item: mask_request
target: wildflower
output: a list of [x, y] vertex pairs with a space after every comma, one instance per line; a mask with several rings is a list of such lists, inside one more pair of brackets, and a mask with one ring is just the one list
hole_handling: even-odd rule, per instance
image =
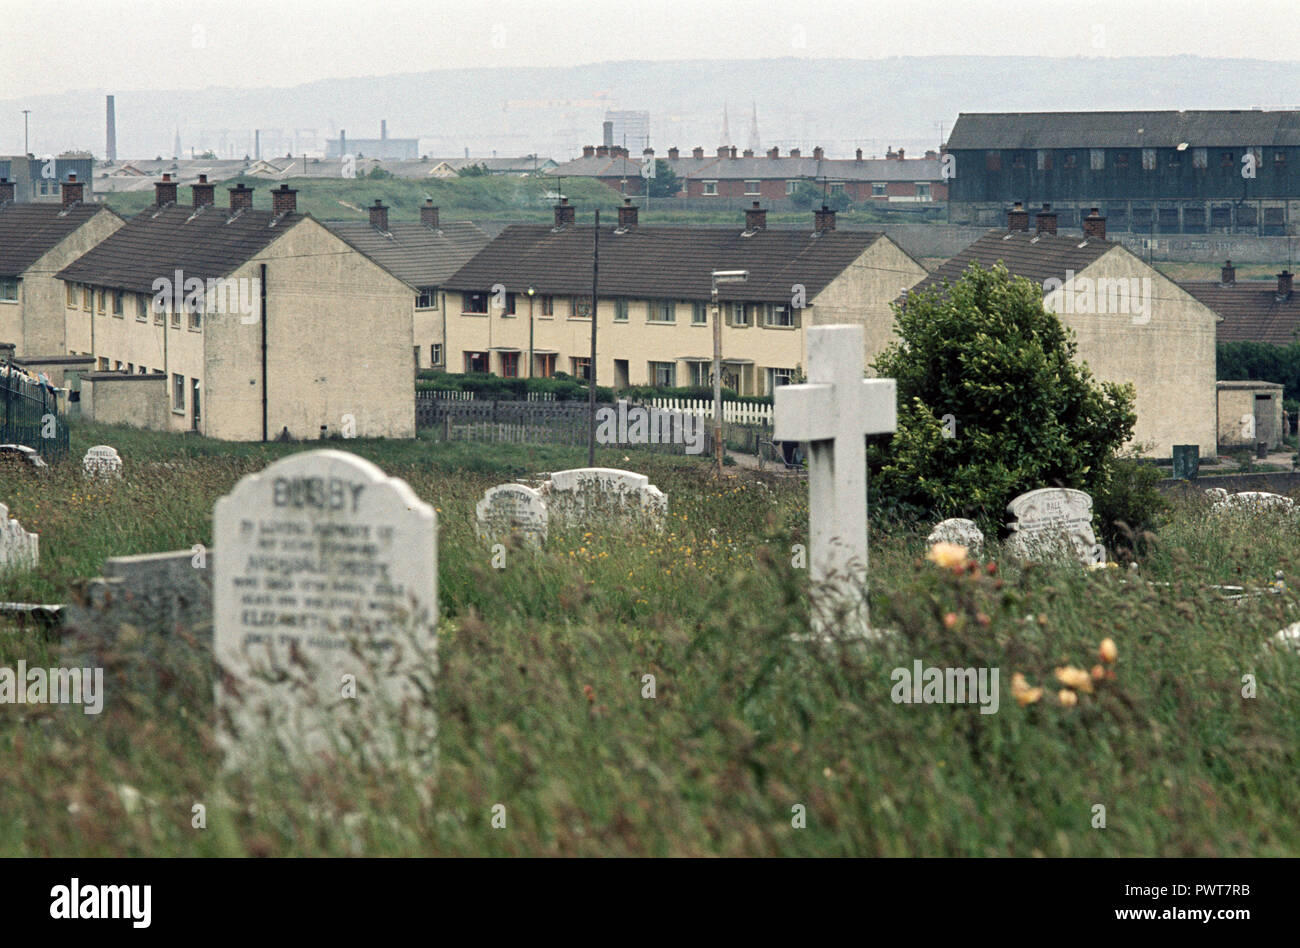
[[1088, 693], [1092, 692], [1092, 680], [1088, 672], [1073, 666], [1066, 666], [1055, 669], [1055, 678], [1067, 687]]
[[1058, 699], [1061, 705], [1067, 707], [1072, 707], [1077, 705], [1078, 697], [1076, 693], [1067, 689], [1061, 689], [1058, 693]]
[[955, 544], [941, 542], [933, 545], [927, 553], [925, 558], [944, 568], [954, 568], [959, 569], [965, 566], [967, 559], [967, 547]]
[[1043, 693], [1043, 687], [1030, 687], [1024, 675], [1016, 672], [1012, 677], [1011, 691], [1014, 698], [1021, 707], [1038, 702], [1041, 698]]
[[1106, 638], [1100, 644], [1098, 654], [1102, 661], [1107, 664], [1112, 664], [1117, 660], [1118, 654], [1117, 646], [1112, 639]]
[[1100, 681], [1104, 679], [1106, 674], [1105, 669], [1100, 665], [1094, 665], [1090, 671], [1090, 675], [1093, 681]]
[[948, 612], [943, 618], [943, 623], [946, 629], [953, 629], [958, 623], [958, 616], [952, 612]]

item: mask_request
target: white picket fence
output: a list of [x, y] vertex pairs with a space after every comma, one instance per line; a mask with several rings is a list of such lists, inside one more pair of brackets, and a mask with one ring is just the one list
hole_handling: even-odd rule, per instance
[[[723, 421], [732, 424], [761, 425], [771, 426], [773, 422], [773, 405], [723, 401]], [[713, 418], [713, 405], [712, 400], [672, 398], [652, 398], [647, 402], [651, 407], [705, 417]]]

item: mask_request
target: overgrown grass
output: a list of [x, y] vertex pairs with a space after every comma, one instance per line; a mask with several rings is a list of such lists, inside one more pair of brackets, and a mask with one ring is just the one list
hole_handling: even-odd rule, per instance
[[[1261, 653], [1261, 643], [1297, 617], [1293, 591], [1229, 602], [1211, 584], [1265, 587], [1277, 571], [1300, 576], [1293, 528], [1279, 520], [1209, 519], [1205, 505], [1181, 500], [1134, 572], [997, 565], [959, 572], [924, 561], [922, 533], [883, 522], [871, 527], [873, 624], [896, 631], [884, 644], [798, 642], [807, 625], [805, 572], [792, 566], [795, 544], [807, 543], [805, 487], [744, 472], [717, 484], [701, 459], [601, 451], [597, 463], [643, 470], [671, 498], [665, 532], [554, 530], [543, 553], [511, 550], [501, 571], [473, 534], [473, 505], [486, 487], [521, 474], [584, 464], [582, 450], [412, 442], [348, 442], [345, 446], [404, 479], [440, 512], [439, 768], [417, 780], [338, 764], [325, 772], [222, 775], [212, 736], [212, 668], [200, 662], [156, 678], [133, 674], [130, 656], [111, 657], [106, 711], [96, 718], [75, 709], [0, 704], [0, 854], [173, 855], [471, 854], [692, 855], [1300, 855], [1300, 817], [1293, 805], [1300, 750], [1300, 657]], [[89, 488], [76, 471], [56, 470], [42, 482], [8, 471], [0, 479], [13, 516], [42, 532], [41, 569], [0, 579], [0, 598], [62, 601], [70, 578], [95, 575], [106, 555], [180, 548], [211, 541], [210, 506], [244, 474], [301, 445], [236, 445], [81, 425], [74, 429], [74, 458], [93, 442], [116, 444], [127, 463], [122, 482]], [[984, 716], [976, 705], [894, 704], [890, 671], [919, 659], [926, 665], [999, 668], [1000, 709]], [[1117, 675], [1068, 708], [1056, 698], [1055, 667], [1091, 667], [1102, 638], [1118, 642]], [[31, 630], [0, 633], [0, 667], [56, 662], [58, 647]], [[1021, 708], [1009, 692], [1013, 672], [1047, 688], [1040, 702]], [[191, 827], [194, 804], [207, 807], [206, 830]], [[1256, 675], [1258, 697], [1242, 698], [1243, 675]], [[806, 807], [807, 828], [792, 827], [793, 806]], [[1096, 804], [1106, 806], [1106, 829], [1092, 828]], [[506, 828], [492, 828], [495, 805], [505, 806]], [[642, 697], [651, 674], [656, 697]]]

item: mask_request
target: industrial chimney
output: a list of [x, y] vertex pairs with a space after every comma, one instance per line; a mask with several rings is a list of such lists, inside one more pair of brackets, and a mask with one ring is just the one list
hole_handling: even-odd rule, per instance
[[117, 156], [116, 145], [115, 110], [115, 97], [111, 95], [106, 95], [106, 157], [109, 162], [116, 161]]

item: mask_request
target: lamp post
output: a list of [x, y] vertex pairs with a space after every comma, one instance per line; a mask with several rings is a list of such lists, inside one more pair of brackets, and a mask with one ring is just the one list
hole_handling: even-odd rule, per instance
[[728, 283], [746, 283], [749, 274], [748, 270], [713, 270], [711, 274], [711, 301], [713, 320], [713, 393], [715, 476], [721, 477], [723, 456], [722, 423], [721, 366], [721, 320], [718, 293], [719, 284]]
[[530, 284], [527, 288], [526, 292], [529, 299], [530, 322], [529, 323], [529, 355], [528, 378], [531, 380], [534, 376], [534, 362], [535, 358], [534, 351], [534, 298], [536, 291], [536, 287]]

